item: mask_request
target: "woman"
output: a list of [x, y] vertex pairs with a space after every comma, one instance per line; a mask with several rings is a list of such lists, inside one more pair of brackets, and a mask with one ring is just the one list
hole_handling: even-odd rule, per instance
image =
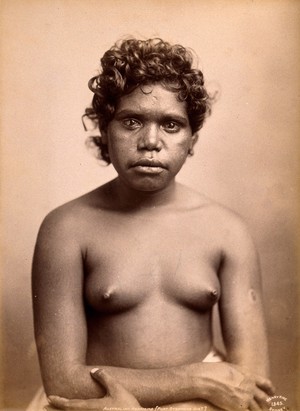
[[[254, 245], [243, 222], [232, 212], [202, 195], [176, 182], [175, 177], [192, 151], [205, 118], [210, 112], [210, 99], [205, 88], [201, 71], [192, 68], [192, 54], [183, 47], [155, 39], [144, 41], [129, 39], [109, 49], [101, 60], [102, 72], [88, 83], [94, 94], [92, 106], [85, 114], [98, 125], [101, 135], [93, 139], [103, 159], [114, 166], [118, 174], [117, 178], [91, 192], [56, 209], [45, 218], [39, 233], [33, 263], [33, 293], [35, 332], [44, 386], [52, 405], [65, 409], [103, 409], [109, 404], [140, 405], [144, 407], [164, 406], [198, 408], [205, 403], [213, 409], [233, 410], [238, 409], [261, 410], [273, 391], [268, 377], [268, 359], [258, 260]], [[212, 339], [212, 307], [219, 302], [222, 329], [226, 350], [226, 363], [215, 350]], [[122, 392], [121, 399], [108, 394], [103, 386], [120, 387]], [[98, 372], [90, 373], [95, 366], [104, 370], [104, 375]]]

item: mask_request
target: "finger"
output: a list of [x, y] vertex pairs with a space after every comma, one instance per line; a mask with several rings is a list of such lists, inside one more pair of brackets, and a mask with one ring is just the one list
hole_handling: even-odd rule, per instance
[[50, 405], [64, 410], [67, 409], [67, 399], [62, 397], [51, 395], [48, 398]]
[[57, 411], [57, 410], [56, 406], [55, 408], [50, 405], [47, 405], [43, 407], [43, 411], [45, 410], [46, 411]]
[[255, 379], [257, 387], [264, 391], [264, 392], [270, 396], [274, 395], [275, 393], [275, 388], [270, 380], [266, 378], [258, 376], [255, 376]]
[[249, 406], [249, 410], [252, 411], [262, 411], [262, 409], [256, 401], [257, 400], [253, 399], [250, 402]]
[[91, 376], [103, 386], [111, 397], [115, 397], [119, 390], [118, 384], [116, 382], [112, 376], [107, 373], [107, 372], [100, 368], [93, 368], [91, 371]]
[[48, 399], [50, 403], [51, 407], [53, 405], [58, 408], [64, 410], [78, 410], [82, 409], [89, 410], [96, 410], [99, 408], [96, 403], [95, 405], [95, 400], [89, 400], [71, 399], [67, 399], [62, 397], [56, 396], [49, 396]]
[[269, 408], [268, 402], [267, 401], [269, 397], [264, 391], [262, 391], [258, 388], [256, 388], [254, 393], [254, 397], [256, 401], [263, 410], [268, 410]]
[[115, 398], [119, 396], [123, 393], [127, 393], [127, 390], [110, 375], [105, 370], [97, 368], [93, 368], [90, 372], [93, 378], [95, 379], [102, 384], [107, 391], [107, 393], [110, 397]]

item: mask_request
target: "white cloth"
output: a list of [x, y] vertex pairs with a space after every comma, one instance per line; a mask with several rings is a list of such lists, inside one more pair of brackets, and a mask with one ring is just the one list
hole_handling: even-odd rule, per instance
[[30, 403], [27, 408], [26, 411], [41, 411], [43, 410], [45, 406], [49, 405], [43, 386], [42, 388], [41, 386]]
[[[30, 403], [26, 410], [27, 411], [43, 411], [44, 407], [48, 405], [49, 405], [48, 402], [47, 397], [43, 388], [42, 386], [37, 392], [33, 399]], [[201, 361], [204, 362], [220, 362], [224, 361], [224, 359], [223, 355], [214, 348], [212, 348], [205, 358]]]
[[225, 361], [225, 357], [218, 351], [214, 348], [212, 348], [205, 358], [201, 361], [204, 362], [211, 362], [209, 363], [216, 362], [221, 362]]

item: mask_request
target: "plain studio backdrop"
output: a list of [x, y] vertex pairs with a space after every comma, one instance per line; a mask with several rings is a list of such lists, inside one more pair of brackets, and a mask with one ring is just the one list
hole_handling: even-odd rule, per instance
[[194, 0], [185, 1], [74, 0], [1, 0], [1, 127], [2, 147], [1, 151], [3, 271], [2, 282], [2, 350], [3, 408], [24, 408], [40, 384], [40, 379], [33, 333], [30, 281], [31, 259], [38, 229], [43, 217], [53, 208], [102, 184], [115, 176], [112, 167], [102, 166], [85, 146], [86, 136], [81, 125], [81, 115], [93, 96], [86, 83], [97, 71], [100, 56], [118, 39], [130, 36], [142, 38], [157, 37], [193, 48], [199, 57], [198, 66], [202, 68], [210, 91], [219, 90], [219, 98], [200, 135], [193, 158], [189, 158], [177, 179], [237, 211], [247, 221], [260, 253], [271, 358], [272, 378], [277, 388], [277, 395], [285, 396], [291, 408], [295, 410], [297, 358], [297, 300], [296, 261], [297, 193], [299, 113], [299, 33], [300, 1]]

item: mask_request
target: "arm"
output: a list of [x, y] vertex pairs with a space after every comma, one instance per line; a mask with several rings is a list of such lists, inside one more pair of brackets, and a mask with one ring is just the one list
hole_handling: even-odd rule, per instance
[[[105, 371], [96, 368], [92, 370], [91, 374], [95, 380], [105, 387], [107, 393], [103, 398], [86, 400], [76, 399], [68, 399], [55, 396], [50, 396], [49, 400], [50, 406], [46, 407], [48, 411], [55, 411], [55, 409], [70, 410], [104, 410], [108, 408], [133, 409], [145, 409], [138, 402], [133, 395], [126, 390], [123, 386], [116, 381]], [[221, 409], [201, 400], [198, 400], [186, 403], [190, 410], [195, 408], [209, 411], [222, 411]], [[161, 409], [170, 407], [175, 408], [183, 403], [179, 404], [172, 404], [160, 407], [163, 408]]]
[[243, 223], [238, 220], [231, 222], [231, 229], [226, 239], [226, 246], [225, 255], [220, 275], [222, 293], [219, 306], [224, 341], [227, 351], [227, 358], [228, 362], [245, 367], [252, 373], [267, 377], [269, 373], [268, 351], [267, 344], [266, 328], [264, 318], [261, 280], [259, 263], [257, 253], [252, 240], [246, 228]]
[[80, 398], [85, 399], [103, 397], [106, 391], [90, 377], [90, 370], [96, 366], [100, 366], [132, 393], [143, 406], [153, 406], [201, 398], [215, 403], [214, 397], [217, 391], [223, 399], [218, 401], [227, 405], [223, 407], [229, 410], [236, 409], [225, 398], [231, 393], [234, 400], [244, 393], [237, 388], [244, 374], [234, 370], [227, 364], [212, 364], [202, 363], [164, 369], [140, 370], [97, 365], [87, 366], [85, 360], [87, 345], [87, 329], [83, 298], [83, 265], [84, 245], [78, 242], [79, 238], [84, 238], [84, 225], [80, 223], [80, 216], [59, 209], [47, 217], [42, 226], [38, 237], [33, 264], [33, 296], [35, 331], [44, 386], [47, 394], [71, 398]]
[[[56, 396], [50, 396], [49, 399], [50, 406], [46, 409], [50, 411], [57, 409], [72, 411], [78, 410], [79, 411], [104, 410], [113, 408], [124, 409], [144, 409], [138, 402], [133, 395], [107, 373], [106, 371], [95, 368], [91, 372], [92, 377], [105, 387], [107, 393], [104, 397], [95, 399], [69, 399]], [[195, 400], [178, 403], [165, 404], [159, 408], [186, 409], [193, 410], [220, 411], [239, 411], [251, 408], [252, 411], [261, 409], [257, 407], [253, 408], [251, 406], [252, 398], [247, 395], [246, 391], [240, 391], [240, 395], [236, 395], [236, 392], [227, 388], [225, 394], [223, 402], [222, 398], [218, 398], [218, 406], [212, 403], [202, 400]], [[217, 397], [221, 393], [216, 393]]]
[[[105, 367], [98, 364], [87, 366], [85, 361], [87, 346], [87, 328], [83, 296], [84, 276], [83, 266], [84, 246], [84, 224], [80, 223], [80, 214], [69, 209], [65, 206], [53, 212], [45, 219], [39, 233], [34, 255], [32, 281], [35, 334], [41, 369], [45, 390], [48, 395], [56, 395], [69, 398], [80, 398], [85, 399], [103, 397], [106, 391], [90, 377], [90, 370], [97, 365], [108, 371], [115, 380], [119, 381], [140, 401], [144, 404], [159, 404], [199, 397], [199, 389], [195, 385], [191, 385], [187, 367], [181, 367], [165, 369], [141, 370], [112, 367]], [[200, 370], [198, 381], [202, 388], [205, 393], [205, 383], [202, 379]]]

